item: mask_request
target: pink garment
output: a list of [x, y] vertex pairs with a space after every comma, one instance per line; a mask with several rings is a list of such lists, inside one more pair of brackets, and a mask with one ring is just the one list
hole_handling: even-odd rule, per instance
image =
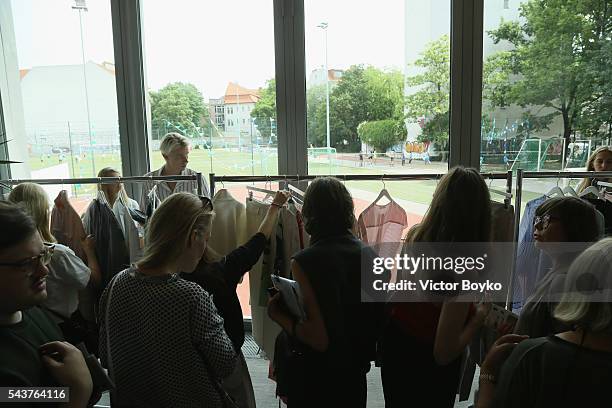
[[70, 203], [67, 197], [66, 191], [62, 190], [54, 201], [54, 206], [51, 215], [51, 232], [59, 243], [67, 246], [74, 251], [76, 255], [84, 261], [87, 259], [84, 251], [82, 247], [81, 241], [86, 235], [82, 221], [77, 213]]
[[402, 237], [402, 233], [408, 224], [407, 215], [403, 208], [392, 199], [388, 204], [382, 206], [373, 203], [364, 210], [360, 215], [358, 219], [358, 237], [368, 245], [375, 245], [385, 243], [391, 243], [400, 244]]

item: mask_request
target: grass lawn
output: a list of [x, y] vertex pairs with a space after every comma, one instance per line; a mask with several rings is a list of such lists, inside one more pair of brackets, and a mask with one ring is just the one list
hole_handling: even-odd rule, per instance
[[[276, 152], [266, 150], [254, 151], [252, 155], [250, 151], [206, 150], [195, 149], [190, 154], [189, 168], [200, 171], [207, 176], [211, 171], [218, 175], [278, 175], [277, 156]], [[388, 174], [400, 172], [402, 168], [398, 166], [392, 167], [382, 165], [361, 167], [354, 163], [347, 161], [333, 161], [331, 166], [323, 159], [309, 161], [309, 173], [322, 175], [337, 174]], [[422, 204], [429, 204], [436, 185], [436, 181], [387, 181], [384, 185], [393, 197]], [[70, 177], [95, 177], [100, 169], [107, 167], [111, 167], [121, 170], [121, 161], [119, 153], [113, 154], [96, 154], [93, 164], [90, 157], [75, 159], [70, 163], [71, 156], [67, 155], [64, 160], [69, 162]], [[32, 170], [39, 170], [59, 164], [59, 156], [55, 154], [50, 157], [30, 157], [29, 165]], [[383, 183], [379, 181], [348, 181], [347, 187], [366, 191], [377, 194], [383, 187]], [[93, 194], [96, 189], [93, 185], [77, 186], [77, 193], [85, 195]], [[152, 157], [152, 167], [156, 169], [162, 166], [163, 159], [160, 153], [155, 151]], [[540, 192], [523, 191], [523, 203], [540, 196]]]

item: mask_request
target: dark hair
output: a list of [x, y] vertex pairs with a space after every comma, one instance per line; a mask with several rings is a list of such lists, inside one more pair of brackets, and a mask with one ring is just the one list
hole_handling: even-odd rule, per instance
[[304, 203], [302, 211], [305, 221], [305, 230], [315, 238], [333, 234], [341, 234], [353, 228], [355, 221], [353, 200], [349, 192], [346, 188], [338, 179], [331, 177], [321, 177], [315, 179], [308, 187], [304, 196]]
[[17, 204], [6, 201], [0, 200], [0, 224], [2, 227], [2, 234], [0, 234], [0, 251], [18, 244], [31, 237], [37, 230], [36, 224], [32, 218], [23, 207]]
[[406, 241], [413, 242], [489, 242], [491, 233], [491, 207], [489, 191], [483, 178], [476, 169], [458, 166], [453, 168], [445, 175], [441, 179], [434, 193], [432, 201], [421, 223], [409, 231]]
[[561, 224], [566, 234], [568, 242], [579, 242], [590, 243], [598, 240], [601, 235], [597, 223], [595, 209], [593, 205], [577, 197], [556, 197], [547, 200], [536, 209], [536, 216], [542, 216], [546, 214], [559, 218]]

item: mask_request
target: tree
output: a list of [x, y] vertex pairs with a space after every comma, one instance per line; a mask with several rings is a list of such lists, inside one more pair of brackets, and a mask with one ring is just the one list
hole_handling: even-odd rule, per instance
[[311, 144], [315, 146], [325, 146], [326, 142], [326, 85], [316, 85], [307, 89], [307, 140], [309, 145]]
[[260, 133], [265, 140], [269, 140], [272, 133], [272, 121], [276, 121], [276, 92], [275, 79], [271, 79], [266, 82], [265, 88], [261, 91], [260, 98], [255, 105], [254, 109], [251, 112], [251, 116]]
[[407, 111], [406, 118], [412, 122], [417, 122], [424, 118], [425, 124], [419, 137], [419, 141], [434, 142], [442, 146], [446, 145], [448, 141], [450, 78], [450, 43], [448, 35], [443, 35], [437, 40], [430, 43], [422, 53], [420, 58], [413, 62], [415, 66], [421, 68], [421, 73], [407, 78], [407, 85], [414, 88], [415, 92], [406, 97], [406, 105]]
[[373, 121], [361, 123], [358, 127], [358, 131], [360, 139], [380, 152], [385, 152], [390, 148], [406, 139], [406, 128], [402, 123], [392, 119], [384, 119], [386, 120]]
[[496, 44], [507, 40], [514, 48], [503, 57], [508, 61], [506, 72], [516, 78], [504, 92], [503, 103], [513, 103], [528, 109], [528, 114], [542, 117], [537, 112], [546, 107], [554, 113], [546, 117], [548, 124], [559, 114], [563, 119], [563, 136], [568, 147], [572, 132], [578, 129], [597, 133], [607, 120], [610, 124], [610, 107], [606, 105], [610, 77], [604, 78], [600, 76], [606, 62], [604, 44], [609, 42], [610, 30], [612, 26], [612, 11], [607, 0], [532, 0], [521, 5], [520, 14], [524, 22], [504, 22], [489, 34]]
[[[341, 79], [331, 92], [330, 97], [330, 133], [332, 146], [341, 151], [358, 152], [361, 147], [357, 128], [361, 122], [391, 119], [401, 122], [403, 118], [403, 76], [400, 72], [393, 70], [383, 71], [370, 66], [356, 65], [345, 71]], [[316, 122], [316, 134], [311, 134], [310, 140], [325, 140], [326, 130], [326, 109], [325, 105], [314, 110], [315, 116], [309, 123]]]
[[199, 127], [208, 122], [208, 113], [201, 93], [194, 85], [189, 83], [176, 82], [167, 85], [158, 91], [150, 91], [152, 123], [154, 127], [171, 131], [179, 130], [188, 135], [192, 135], [196, 134], [196, 127]]

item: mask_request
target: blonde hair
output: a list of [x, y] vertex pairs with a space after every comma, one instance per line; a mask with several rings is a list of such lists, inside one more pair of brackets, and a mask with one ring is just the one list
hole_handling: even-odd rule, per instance
[[8, 200], [14, 203], [20, 203], [34, 220], [38, 231], [44, 241], [53, 243], [57, 241], [50, 231], [50, 202], [46, 192], [40, 185], [33, 183], [23, 183], [16, 186], [9, 195]]
[[146, 229], [144, 254], [142, 259], [138, 262], [138, 266], [145, 268], [151, 268], [170, 264], [178, 260], [189, 243], [191, 233], [195, 230], [205, 234], [210, 233], [214, 212], [209, 209], [205, 208], [200, 198], [194, 194], [183, 192], [173, 194], [161, 203], [149, 221]]
[[[603, 152], [608, 152], [612, 155], [612, 149], [608, 146], [601, 146], [595, 150], [587, 160], [586, 171], [594, 171], [594, 162], [597, 156], [598, 155]], [[578, 187], [577, 192], [579, 193], [581, 192], [591, 185], [593, 179], [589, 178], [584, 178]]]
[[560, 302], [554, 310], [554, 317], [564, 323], [594, 332], [612, 334], [612, 277], [609, 273], [612, 269], [612, 238], [606, 238], [594, 244], [577, 257], [570, 267], [565, 282], [565, 290]]
[[[97, 177], [114, 177], [111, 173], [115, 173], [120, 176], [121, 174], [120, 172], [111, 167], [105, 167], [98, 172]], [[122, 201], [125, 206], [127, 206], [129, 202], [129, 198], [125, 189], [122, 184], [120, 190], [118, 194], [118, 198]], [[98, 184], [98, 190], [103, 192], [106, 196], [106, 194], [103, 189], [102, 191], [103, 184]], [[108, 201], [108, 197], [107, 198]]]
[[189, 139], [175, 132], [171, 132], [166, 134], [162, 139], [160, 146], [160, 150], [163, 155], [167, 155], [177, 148], [189, 147], [190, 145]]

